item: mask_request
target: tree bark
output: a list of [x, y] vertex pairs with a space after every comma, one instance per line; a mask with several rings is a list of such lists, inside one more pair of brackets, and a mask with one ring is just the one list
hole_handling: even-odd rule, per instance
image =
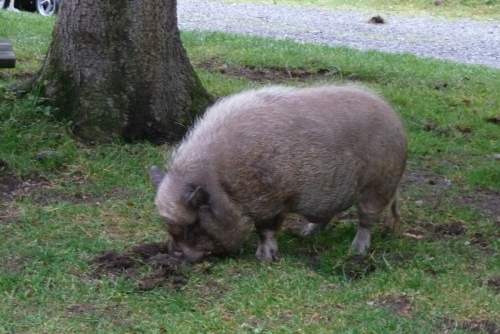
[[203, 87], [189, 61], [181, 42], [177, 22], [176, 0], [155, 0], [139, 1], [117, 0], [110, 1], [94, 0], [63, 0], [55, 26], [51, 43], [44, 64], [35, 79], [33, 87], [54, 106], [56, 117], [71, 123], [74, 134], [84, 140], [101, 143], [119, 139], [129, 142], [146, 140], [157, 143], [179, 140], [195, 119], [213, 100]]

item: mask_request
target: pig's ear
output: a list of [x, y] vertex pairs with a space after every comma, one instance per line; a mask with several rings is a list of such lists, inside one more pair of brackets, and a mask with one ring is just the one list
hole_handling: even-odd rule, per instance
[[165, 174], [160, 168], [156, 166], [152, 166], [149, 172], [150, 179], [156, 189], [158, 188], [165, 175]]
[[196, 187], [194, 191], [189, 195], [188, 200], [189, 205], [194, 208], [198, 208], [202, 205], [208, 203], [209, 198], [209, 194], [203, 187], [199, 186], [197, 187]]

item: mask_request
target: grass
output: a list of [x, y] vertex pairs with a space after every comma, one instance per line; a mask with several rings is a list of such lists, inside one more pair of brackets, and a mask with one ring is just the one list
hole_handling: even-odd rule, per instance
[[[500, 70], [418, 58], [411, 55], [393, 55], [222, 34], [189, 32], [182, 35], [187, 51], [205, 86], [213, 95], [222, 96], [251, 87], [276, 82], [300, 86], [328, 83], [358, 82], [377, 91], [395, 105], [408, 131], [410, 146], [408, 170], [401, 191], [401, 211], [404, 221], [399, 237], [389, 237], [383, 227], [374, 228], [371, 253], [361, 260], [350, 253], [349, 246], [356, 229], [353, 214], [348, 214], [331, 230], [308, 239], [297, 236], [292, 225], [279, 238], [282, 261], [268, 265], [254, 260], [256, 235], [244, 245], [240, 256], [203, 263], [185, 270], [187, 284], [165, 285], [146, 291], [137, 288], [138, 279], [122, 275], [94, 275], [93, 259], [103, 250], [115, 249], [122, 252], [141, 242], [164, 241], [167, 237], [153, 206], [154, 192], [146, 175], [150, 164], [162, 165], [171, 147], [120, 143], [97, 147], [86, 146], [72, 136], [66, 125], [53, 120], [50, 107], [39, 105], [36, 95], [22, 100], [4, 94], [0, 103], [0, 294], [0, 333], [431, 333], [468, 333], [480, 326], [486, 334], [500, 329], [500, 255], [499, 213], [500, 163], [492, 155], [500, 153], [500, 126], [494, 121], [500, 117]], [[39, 69], [48, 45], [54, 20], [32, 14], [0, 12], [0, 37], [12, 40], [19, 59], [16, 69], [0, 71], [0, 88], [32, 75]], [[37, 152], [56, 149], [64, 154], [44, 160], [34, 159]], [[11, 196], [2, 195], [6, 187]]]

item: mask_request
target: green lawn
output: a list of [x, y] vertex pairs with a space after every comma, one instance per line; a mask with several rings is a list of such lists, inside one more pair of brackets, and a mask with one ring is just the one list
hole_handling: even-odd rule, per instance
[[[418, 58], [410, 55], [396, 55], [213, 33], [184, 32], [182, 38], [192, 62], [208, 91], [218, 97], [249, 88], [274, 83], [303, 86], [325, 83], [356, 83], [370, 87], [390, 101], [401, 115], [409, 137], [409, 162], [401, 189], [402, 228], [398, 237], [391, 237], [383, 225], [374, 229], [371, 252], [363, 258], [354, 256], [348, 249], [356, 230], [356, 219], [352, 212], [341, 215], [333, 227], [314, 237], [304, 238], [297, 235], [298, 217], [292, 217], [279, 238], [281, 261], [270, 264], [259, 263], [253, 256], [258, 238], [253, 234], [238, 256], [175, 269], [175, 273], [160, 272], [159, 262], [143, 260], [133, 248], [140, 244], [165, 241], [167, 237], [153, 204], [154, 192], [146, 174], [150, 166], [163, 164], [171, 146], [153, 146], [147, 143], [88, 146], [74, 138], [66, 125], [53, 120], [51, 108], [40, 103], [36, 95], [21, 99], [4, 92], [7, 85], [32, 76], [40, 67], [50, 39], [54, 19], [27, 13], [1, 12], [0, 37], [12, 40], [19, 60], [16, 69], [0, 69], [0, 326], [0, 333], [479, 333], [498, 333], [500, 326], [500, 160], [493, 155], [500, 154], [500, 70]], [[35, 159], [37, 153], [51, 149], [63, 153], [44, 160]], [[111, 256], [116, 249], [114, 263], [123, 262], [113, 269], [100, 255]]]

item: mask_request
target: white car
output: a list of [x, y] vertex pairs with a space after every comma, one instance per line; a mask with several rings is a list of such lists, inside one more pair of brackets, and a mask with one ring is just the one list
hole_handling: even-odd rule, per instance
[[0, 9], [4, 8], [8, 10], [20, 10], [35, 11], [44, 16], [49, 16], [54, 14], [57, 12], [60, 0], [0, 0]]

